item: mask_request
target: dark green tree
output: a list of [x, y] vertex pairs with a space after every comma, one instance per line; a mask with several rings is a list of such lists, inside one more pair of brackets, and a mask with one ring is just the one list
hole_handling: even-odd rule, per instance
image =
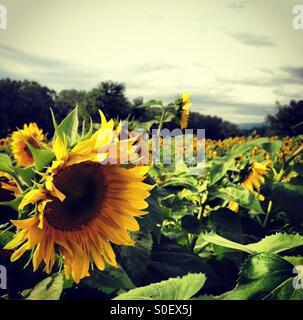
[[6, 136], [11, 132], [17, 128], [21, 128], [24, 123], [35, 122], [46, 132], [52, 133], [52, 125], [50, 113], [50, 108], [54, 108], [54, 103], [55, 91], [49, 89], [49, 88], [42, 86], [36, 82], [27, 80], [23, 81], [16, 81], [8, 79], [0, 80], [0, 121], [1, 125], [0, 130], [0, 136], [2, 137]]
[[199, 113], [195, 112], [191, 112], [190, 114], [188, 128], [195, 129], [205, 129], [206, 138], [213, 139], [223, 139], [231, 136], [235, 136], [239, 134], [239, 130], [237, 126], [227, 121], [223, 121], [223, 119], [215, 116], [203, 115]]
[[110, 118], [115, 118], [124, 119], [128, 116], [131, 111], [131, 104], [128, 100], [125, 95], [125, 84], [111, 81], [106, 81], [100, 83], [98, 87], [92, 89], [91, 91], [87, 92], [80, 107], [80, 113], [83, 119], [87, 120], [90, 117], [92, 117], [94, 121], [99, 121], [98, 109], [102, 109], [106, 116]]
[[267, 120], [269, 127], [269, 134], [286, 135], [298, 135], [303, 133], [303, 100], [297, 101], [292, 100], [289, 105], [282, 105], [277, 102], [278, 110], [275, 116], [269, 115], [267, 116]]
[[54, 113], [56, 114], [57, 121], [59, 122], [64, 119], [68, 113], [76, 107], [77, 104], [80, 108], [81, 106], [85, 97], [86, 93], [85, 91], [84, 91], [72, 89], [70, 90], [63, 90], [59, 92], [55, 99], [54, 109]]

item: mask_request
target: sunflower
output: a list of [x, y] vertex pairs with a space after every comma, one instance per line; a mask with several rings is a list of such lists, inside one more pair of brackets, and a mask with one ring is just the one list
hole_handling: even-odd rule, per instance
[[26, 144], [29, 143], [34, 149], [40, 149], [41, 145], [39, 145], [45, 141], [45, 137], [42, 130], [38, 127], [36, 123], [31, 123], [29, 124], [24, 124], [23, 129], [16, 131], [12, 132], [12, 138], [11, 144], [12, 148], [12, 152], [17, 163], [17, 166], [25, 167], [34, 164], [34, 159], [31, 152]]
[[[146, 199], [152, 186], [143, 182], [149, 168], [145, 166], [121, 166], [121, 156], [118, 164], [104, 164], [104, 160], [110, 159], [109, 150], [114, 144], [123, 149], [123, 141], [118, 141], [113, 132], [113, 121], [107, 121], [101, 112], [102, 126], [91, 138], [78, 143], [70, 150], [60, 136], [56, 138], [53, 144], [53, 150], [56, 158], [43, 176], [44, 184], [26, 193], [20, 205], [20, 211], [29, 204], [35, 204], [36, 212], [26, 219], [12, 221], [19, 231], [13, 240], [6, 245], [5, 249], [16, 249], [11, 258], [13, 262], [21, 257], [28, 249], [32, 251], [33, 270], [37, 270], [43, 260], [47, 274], [51, 272], [55, 263], [57, 252], [64, 267], [66, 278], [72, 276], [76, 284], [84, 277], [88, 276], [90, 264], [94, 263], [99, 270], [104, 270], [106, 264], [117, 267], [116, 257], [111, 244], [130, 246], [134, 245], [134, 240], [129, 236], [129, 231], [139, 231], [139, 224], [135, 218], [147, 214], [143, 211], [148, 205]], [[132, 142], [126, 140], [126, 152], [135, 157]]]
[[272, 166], [272, 161], [269, 160], [262, 163], [258, 162], [254, 162], [252, 165], [250, 170], [247, 176], [242, 183], [243, 186], [251, 192], [257, 192], [259, 200], [263, 201], [264, 200], [264, 196], [260, 194], [260, 189], [262, 184], [264, 184], [265, 180], [264, 176], [266, 176], [267, 175], [269, 171], [269, 167]]
[[6, 148], [9, 144], [9, 138], [1, 138], [0, 141], [0, 146], [1, 150], [2, 148]]
[[[0, 202], [5, 202], [14, 200], [16, 196], [18, 196], [20, 192], [11, 176], [6, 173], [2, 172], [0, 172]], [[17, 213], [13, 208], [5, 206], [0, 206], [0, 224], [4, 224], [11, 220], [12, 219], [16, 218], [17, 214]]]
[[18, 196], [20, 193], [20, 191], [17, 186], [15, 182], [11, 176], [7, 173], [3, 172], [0, 172], [0, 188], [7, 191], [9, 193], [15, 195], [13, 196]]
[[181, 129], [183, 129], [187, 128], [190, 111], [189, 110], [191, 105], [190, 98], [190, 93], [186, 92], [185, 91], [182, 95], [181, 100], [181, 107], [180, 105], [181, 116], [180, 123]]

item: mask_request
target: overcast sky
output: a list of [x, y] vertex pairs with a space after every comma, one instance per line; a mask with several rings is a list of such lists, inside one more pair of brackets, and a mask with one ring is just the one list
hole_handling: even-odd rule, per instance
[[275, 112], [275, 101], [286, 103], [293, 99], [303, 99], [303, 31], [294, 30], [292, 25], [294, 5], [298, 5], [299, 0], [117, 0], [0, 0], [7, 7], [8, 17], [8, 30], [0, 30], [0, 77], [35, 80], [56, 90], [73, 88], [80, 89], [90, 89], [103, 80], [111, 80], [123, 82], [127, 85], [127, 96], [131, 98], [142, 96], [146, 99], [161, 98], [170, 101], [178, 94], [185, 90], [192, 92], [193, 110], [207, 114], [216, 115], [237, 123], [263, 122], [266, 114]]

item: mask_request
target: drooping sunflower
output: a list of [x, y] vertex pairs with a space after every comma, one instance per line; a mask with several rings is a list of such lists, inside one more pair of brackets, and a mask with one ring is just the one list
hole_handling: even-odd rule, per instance
[[[2, 172], [0, 172], [0, 202], [5, 202], [14, 200], [16, 196], [18, 196], [20, 192], [14, 181], [11, 177], [11, 176], [6, 173]], [[13, 209], [9, 207], [4, 206], [0, 206], [0, 224], [3, 224], [9, 222], [11, 218], [12, 219], [16, 218], [17, 214], [17, 212]]]
[[243, 186], [251, 192], [254, 193], [254, 192], [258, 193], [258, 196], [259, 200], [263, 201], [264, 200], [264, 196], [260, 194], [260, 189], [262, 184], [264, 184], [265, 180], [264, 176], [268, 174], [270, 166], [272, 166], [272, 161], [268, 160], [261, 163], [262, 162], [254, 162], [252, 165], [250, 170], [248, 174], [242, 183]]
[[181, 97], [181, 103], [180, 108], [181, 116], [180, 123], [181, 129], [186, 129], [188, 125], [188, 121], [190, 112], [190, 109], [191, 103], [189, 99], [190, 99], [190, 93], [186, 92], [184, 92]]
[[[50, 273], [54, 266], [57, 254], [61, 257], [66, 277], [72, 276], [77, 283], [84, 277], [89, 276], [90, 263], [95, 263], [98, 269], [103, 270], [106, 263], [116, 267], [117, 261], [111, 244], [131, 246], [135, 243], [129, 235], [129, 231], [139, 231], [139, 224], [135, 218], [146, 214], [145, 210], [148, 205], [146, 199], [152, 186], [143, 182], [149, 168], [145, 166], [139, 166], [121, 167], [121, 156], [117, 165], [104, 162], [110, 158], [109, 149], [116, 144], [120, 149], [124, 147], [122, 141], [118, 141], [113, 132], [113, 121], [107, 121], [101, 112], [102, 123], [101, 127], [92, 137], [77, 144], [70, 151], [63, 139], [57, 136], [53, 144], [53, 150], [56, 158], [43, 176], [44, 182], [43, 187], [38, 187], [26, 193], [19, 207], [20, 211], [29, 204], [35, 204], [36, 212], [27, 219], [11, 221], [20, 230], [12, 241], [7, 244], [5, 249], [16, 249], [11, 258], [13, 262], [21, 257], [27, 250], [31, 250], [33, 267], [35, 271], [43, 261], [45, 265], [45, 272]], [[126, 141], [125, 149], [130, 156], [134, 156], [133, 142]]]
[[0, 188], [7, 191], [15, 196], [18, 196], [20, 193], [20, 191], [17, 186], [15, 182], [11, 176], [7, 173], [3, 172], [0, 172]]
[[24, 124], [23, 129], [16, 131], [12, 132], [11, 142], [12, 152], [16, 161], [17, 166], [25, 167], [34, 164], [34, 159], [32, 154], [26, 143], [29, 143], [33, 148], [38, 149], [42, 146], [39, 145], [45, 141], [45, 137], [43, 133], [42, 129], [40, 129], [36, 123], [31, 123], [29, 124]]

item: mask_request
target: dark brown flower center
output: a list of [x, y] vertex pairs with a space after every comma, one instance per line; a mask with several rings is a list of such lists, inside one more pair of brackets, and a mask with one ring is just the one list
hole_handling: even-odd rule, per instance
[[81, 230], [83, 226], [89, 224], [92, 220], [101, 210], [106, 191], [105, 178], [102, 169], [102, 165], [94, 162], [87, 161], [69, 166], [62, 169], [54, 176], [53, 183], [66, 197], [63, 202], [56, 198], [52, 199], [52, 202], [48, 203], [44, 213], [48, 223], [56, 229], [63, 231], [72, 231]]

